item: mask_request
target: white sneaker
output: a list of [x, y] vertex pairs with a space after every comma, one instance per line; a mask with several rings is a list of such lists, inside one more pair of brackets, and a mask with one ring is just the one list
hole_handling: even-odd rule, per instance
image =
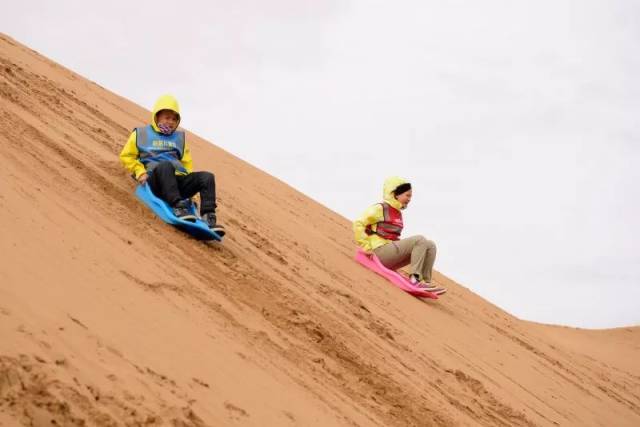
[[443, 294], [447, 292], [446, 288], [439, 287], [430, 283], [420, 282], [417, 286], [419, 289], [439, 295]]

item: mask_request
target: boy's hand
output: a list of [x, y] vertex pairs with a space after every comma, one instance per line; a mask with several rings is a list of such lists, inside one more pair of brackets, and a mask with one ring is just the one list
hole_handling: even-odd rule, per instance
[[138, 182], [142, 185], [143, 185], [147, 182], [148, 178], [148, 174], [146, 173], [142, 173], [137, 179]]

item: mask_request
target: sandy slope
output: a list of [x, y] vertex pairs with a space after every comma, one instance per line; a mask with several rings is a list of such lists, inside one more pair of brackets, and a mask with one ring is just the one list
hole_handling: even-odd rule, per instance
[[173, 426], [245, 425], [314, 426], [343, 425], [379, 426], [438, 425], [593, 425], [640, 426], [640, 328], [588, 331], [522, 322], [443, 276], [435, 278], [451, 290], [443, 300], [424, 302], [404, 294], [352, 261], [353, 248], [349, 221], [246, 163], [189, 133], [197, 169], [215, 171], [220, 187], [220, 215], [231, 232], [223, 245], [199, 243], [155, 219], [133, 196], [133, 183], [120, 167], [116, 157], [131, 128], [146, 122], [149, 112], [54, 63], [5, 36], [0, 39], [0, 426], [28, 425]]

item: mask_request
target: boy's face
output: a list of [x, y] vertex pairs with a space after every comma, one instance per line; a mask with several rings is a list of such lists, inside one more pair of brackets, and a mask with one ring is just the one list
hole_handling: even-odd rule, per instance
[[171, 133], [176, 130], [179, 122], [179, 117], [177, 113], [173, 111], [169, 110], [160, 110], [156, 115], [156, 125], [165, 133]]
[[410, 202], [412, 197], [412, 190], [409, 190], [405, 192], [396, 196], [395, 198], [402, 204], [403, 208], [406, 208]]

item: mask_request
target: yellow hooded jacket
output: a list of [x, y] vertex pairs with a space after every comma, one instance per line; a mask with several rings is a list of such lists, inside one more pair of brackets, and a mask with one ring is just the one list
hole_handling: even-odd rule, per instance
[[[357, 219], [353, 223], [353, 230], [355, 235], [355, 239], [358, 245], [365, 251], [371, 251], [379, 247], [391, 242], [391, 240], [384, 239], [376, 234], [367, 235], [365, 229], [370, 224], [375, 232], [377, 223], [384, 220], [383, 208], [381, 204], [376, 204], [371, 206]], [[386, 179], [383, 188], [383, 200], [393, 207], [400, 210], [403, 209], [402, 204], [394, 197], [393, 192], [397, 187], [408, 182], [400, 177], [395, 176]]]
[[[127, 142], [121, 152], [119, 156], [122, 164], [130, 173], [134, 175], [136, 179], [146, 172], [145, 166], [139, 160], [139, 152], [137, 146], [137, 132], [134, 130], [130, 135]], [[180, 118], [179, 106], [176, 98], [170, 95], [162, 95], [156, 102], [153, 108], [151, 124], [155, 131], [160, 132], [156, 122], [156, 114], [162, 110], [170, 110], [176, 112]], [[193, 169], [192, 164], [192, 160], [190, 150], [185, 139], [185, 144], [183, 156], [180, 160], [187, 172], [191, 173]], [[183, 172], [176, 171], [176, 175], [183, 175]]]

